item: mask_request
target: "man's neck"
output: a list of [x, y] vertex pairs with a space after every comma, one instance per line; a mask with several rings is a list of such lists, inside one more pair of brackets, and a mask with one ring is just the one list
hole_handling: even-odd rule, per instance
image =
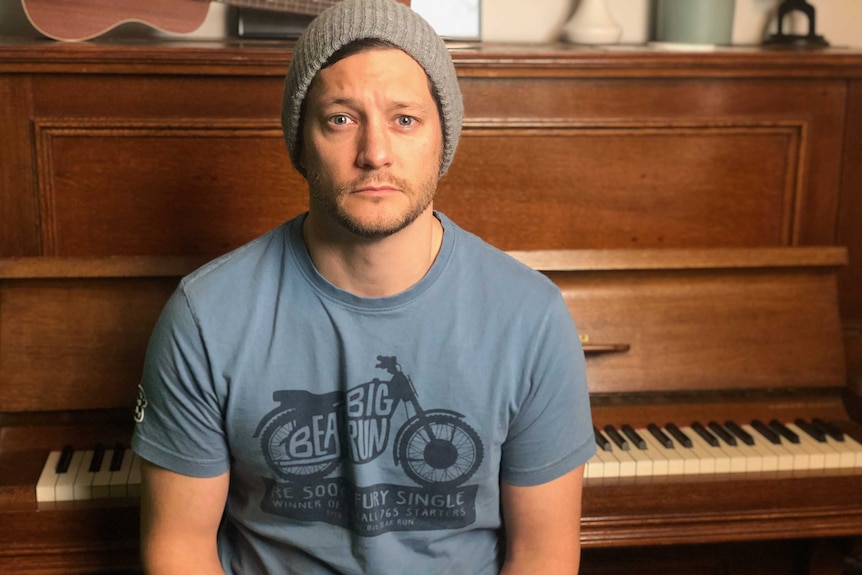
[[334, 228], [311, 212], [304, 221], [303, 235], [307, 249], [318, 272], [331, 283], [337, 287], [361, 297], [386, 297], [402, 292], [419, 282], [433, 264], [442, 244], [443, 230], [430, 205], [415, 221], [397, 233], [385, 238], [372, 240], [361, 239], [341, 228]]

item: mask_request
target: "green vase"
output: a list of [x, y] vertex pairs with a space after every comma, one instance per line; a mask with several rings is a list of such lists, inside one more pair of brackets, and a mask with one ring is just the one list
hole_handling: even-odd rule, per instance
[[657, 0], [656, 21], [656, 40], [660, 42], [699, 44], [731, 44], [732, 40], [735, 5], [735, 0]]

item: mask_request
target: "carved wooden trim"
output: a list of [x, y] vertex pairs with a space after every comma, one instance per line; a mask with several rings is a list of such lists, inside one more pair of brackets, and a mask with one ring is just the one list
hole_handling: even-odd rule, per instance
[[175, 137], [190, 136], [198, 138], [204, 137], [257, 138], [264, 137], [283, 138], [280, 122], [267, 120], [231, 119], [136, 120], [109, 118], [75, 118], [71, 119], [38, 119], [33, 121], [37, 182], [36, 187], [39, 200], [42, 241], [42, 254], [49, 256], [59, 255], [57, 240], [55, 198], [55, 178], [53, 156], [53, 137], [103, 137], [108, 136], [120, 138], [129, 137]]
[[611, 137], [615, 136], [640, 137], [676, 135], [683, 136], [773, 135], [787, 137], [786, 171], [784, 175], [782, 226], [782, 245], [800, 245], [800, 238], [806, 187], [806, 169], [809, 153], [808, 146], [810, 126], [808, 121], [758, 121], [743, 117], [728, 117], [697, 120], [668, 118], [647, 120], [611, 119], [596, 121], [563, 118], [555, 119], [521, 119], [485, 118], [478, 117], [464, 119], [462, 137], [468, 138], [488, 135], [521, 138], [548, 136]]

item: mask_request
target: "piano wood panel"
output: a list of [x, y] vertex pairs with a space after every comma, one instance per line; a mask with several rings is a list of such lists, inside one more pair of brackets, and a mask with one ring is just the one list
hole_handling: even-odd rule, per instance
[[[25, 509], [5, 512], [0, 527], [0, 564], [5, 574], [26, 575], [93, 575], [99, 573], [114, 575], [141, 573], [139, 554], [139, 510], [136, 505], [106, 506], [71, 504], [68, 508], [41, 512]], [[23, 532], [29, 537], [20, 537]]]
[[[453, 53], [465, 98], [468, 128], [511, 129], [520, 135], [501, 160], [479, 151], [475, 161], [455, 163], [451, 180], [480, 183], [488, 165], [518, 166], [530, 152], [530, 131], [536, 126], [569, 126], [582, 130], [631, 130], [634, 140], [646, 125], [661, 129], [688, 124], [696, 126], [800, 126], [797, 153], [786, 164], [764, 163], [773, 180], [794, 174], [795, 200], [790, 236], [793, 245], [849, 244], [851, 264], [840, 279], [844, 329], [860, 331], [862, 320], [862, 291], [855, 289], [862, 265], [862, 239], [852, 218], [860, 203], [859, 125], [862, 120], [862, 57], [857, 51], [835, 50], [787, 53], [753, 48], [694, 55], [633, 50], [605, 52], [558, 45], [542, 46], [480, 45]], [[165, 43], [133, 46], [10, 42], [0, 45], [0, 100], [6, 113], [0, 120], [5, 145], [0, 150], [0, 257], [57, 254], [56, 245], [42, 243], [51, 220], [39, 198], [45, 184], [38, 181], [34, 124], [57, 122], [137, 122], [171, 126], [193, 121], [205, 126], [278, 123], [283, 76], [290, 59], [290, 45]], [[505, 249], [519, 249], [518, 240], [541, 248], [630, 247], [633, 234], [576, 234], [555, 214], [568, 209], [586, 186], [571, 187], [569, 202], [549, 201], [542, 211], [561, 235], [519, 233], [527, 218], [520, 203], [499, 211], [500, 217], [460, 200], [444, 180], [439, 207], [452, 211], [467, 228], [479, 230]], [[208, 166], [239, 197], [255, 195], [286, 169], [286, 154], [264, 162], [263, 177], [236, 179], [224, 176], [234, 163]], [[520, 198], [539, 197], [566, 169], [555, 165], [547, 174], [507, 168], [509, 188]], [[605, 174], [627, 180], [622, 188], [640, 190], [640, 172], [629, 168], [622, 155], [612, 156], [614, 163], [595, 162], [584, 180], [600, 184]], [[721, 245], [738, 240], [712, 219], [714, 234], [663, 235], [664, 244], [654, 228], [637, 239], [661, 247], [672, 237]], [[169, 254], [200, 248], [186, 236], [169, 238], [159, 229], [145, 231], [172, 245]], [[776, 220], [785, 216], [772, 214], [762, 220], [764, 229], [745, 227], [745, 237], [774, 238]], [[723, 179], [736, 186], [735, 166], [724, 163], [712, 170], [718, 190]], [[239, 241], [233, 230], [220, 230], [212, 245], [225, 246]], [[654, 152], [656, 161], [672, 170], [675, 155]], [[734, 194], [742, 203], [757, 202], [758, 187], [742, 184], [753, 193], [747, 198]], [[104, 195], [116, 194], [115, 179], [104, 178]], [[478, 205], [493, 201], [497, 190], [488, 187]], [[596, 215], [614, 230], [615, 219], [597, 209]], [[118, 162], [104, 169], [123, 173], [126, 167]], [[263, 157], [282, 152], [274, 141]], [[187, 183], [181, 169], [168, 176]], [[153, 189], [142, 185], [136, 191], [145, 196]], [[196, 166], [207, 160], [191, 154]], [[151, 238], [141, 237], [142, 252]], [[664, 206], [656, 201], [650, 208], [660, 211]], [[686, 185], [684, 179], [662, 183]], [[756, 183], [766, 175], [753, 172]], [[736, 208], [751, 216], [750, 207]], [[117, 248], [128, 249], [129, 238]], [[66, 229], [74, 237], [85, 233]]]
[[[739, 543], [708, 546], [696, 545], [629, 548], [623, 554], [617, 549], [598, 549], [590, 548], [583, 550], [579, 575], [666, 575], [670, 573], [688, 574], [743, 575], [787, 575], [808, 572], [804, 568], [811, 563], [812, 545], [806, 541]], [[842, 566], [839, 558], [837, 567], [833, 558], [830, 573], [840, 573]], [[811, 570], [811, 574], [822, 573], [818, 570]]]
[[[307, 209], [307, 184], [285, 161], [285, 147], [278, 123], [216, 122], [207, 125], [184, 121], [167, 121], [147, 124], [100, 120], [80, 120], [66, 123], [40, 122], [36, 127], [40, 179], [42, 244], [45, 255], [70, 256], [219, 254], [233, 249]], [[122, 171], [108, 168], [114, 165], [122, 165]]]
[[[486, 171], [454, 170], [445, 180], [437, 207], [502, 249], [541, 249], [549, 247], [660, 247], [711, 246], [719, 236], [726, 246], [790, 245], [794, 234], [796, 164], [801, 126], [730, 128], [705, 126], [653, 129], [646, 127], [609, 130], [538, 127], [525, 133], [520, 130], [465, 129], [456, 164], [484, 163]], [[307, 208], [306, 183], [282, 161], [284, 143], [276, 126], [229, 125], [211, 126], [168, 124], [137, 126], [95, 120], [63, 124], [39, 122], [37, 130], [44, 253], [62, 256], [158, 254], [217, 254], [239, 246]], [[626, 165], [626, 170], [590, 177], [595, 164]], [[518, 184], [525, 179], [544, 182], [527, 195]], [[238, 195], [233, 191], [250, 181], [267, 182]], [[501, 235], [499, 219], [522, 222]], [[106, 169], [106, 163], [123, 165], [123, 171]], [[737, 168], [716, 178], [728, 163]], [[661, 161], [670, 155], [677, 160], [672, 164]], [[749, 187], [761, 190], [753, 198]]]
[[[839, 212], [837, 243], [849, 246], [849, 265], [839, 274], [840, 288], [840, 303], [847, 333], [848, 368], [854, 390], [858, 395], [862, 396], [862, 288], [862, 227], [859, 223], [862, 212], [862, 129], [847, 129], [845, 133], [845, 152], [846, 160], [842, 166], [843, 187], [847, 190], [842, 196], [842, 208]], [[862, 80], [858, 79], [849, 83], [848, 104], [848, 124], [852, 126], [862, 125]]]
[[121, 279], [58, 279], [2, 280], [0, 286], [0, 412], [78, 410], [133, 406], [147, 342], [158, 314], [177, 282], [177, 278]]
[[[462, 147], [439, 193], [437, 206], [502, 249], [558, 249], [604, 247], [787, 245], [833, 242], [837, 206], [845, 85], [837, 80], [665, 79], [599, 79], [579, 77], [561, 61], [560, 68], [542, 72], [513, 67], [493, 78], [477, 77], [483, 66], [460, 64], [467, 116]], [[216, 199], [208, 209], [223, 210], [213, 221], [205, 210], [183, 223], [207, 231], [206, 245], [220, 254], [263, 227], [253, 222], [288, 217], [306, 206], [306, 187], [291, 169], [277, 133], [281, 78], [184, 76], [181, 82], [158, 75], [96, 76], [80, 75], [37, 75], [30, 86], [31, 110], [26, 114], [37, 129], [38, 188], [43, 199], [40, 215], [29, 230], [42, 230], [41, 251], [47, 255], [102, 255], [108, 249], [96, 239], [83, 239], [94, 217], [74, 202], [81, 197], [134, 206], [150, 201], [150, 211], [183, 211], [177, 202], [207, 207], [210, 191]], [[195, 238], [166, 236], [162, 230], [145, 229], [138, 248], [130, 248], [130, 238], [115, 244], [118, 253], [207, 253]], [[252, 227], [247, 233], [221, 223], [230, 206], [218, 200], [228, 195], [249, 200], [243, 207]], [[116, 171], [98, 161], [116, 154]], [[273, 131], [250, 137], [244, 126]], [[79, 126], [79, 132], [55, 132]]]
[[451, 173], [443, 180], [436, 205], [454, 219], [501, 249], [632, 248], [726, 246], [791, 246], [796, 236], [798, 162], [803, 125], [727, 125], [721, 122], [688, 125], [671, 123], [660, 128], [645, 124], [622, 127], [528, 123], [513, 127], [465, 127]]
[[[38, 196], [30, 192], [35, 186], [35, 175], [30, 138], [30, 121], [32, 106], [32, 93], [29, 82], [0, 75], [0, 110], [8, 111], [0, 115], [0, 132], [4, 141], [0, 148], [0, 220], [0, 255], [16, 254], [21, 255], [39, 253], [41, 246], [32, 226], [37, 224], [39, 217]], [[16, 109], [17, 113], [7, 112]]]
[[834, 274], [788, 269], [754, 270], [676, 270], [549, 272], [549, 277], [560, 287], [582, 336], [597, 344], [626, 344], [628, 351], [601, 354], [588, 359], [588, 381], [592, 393], [619, 393], [687, 391], [749, 390], [777, 388], [842, 387], [845, 381], [844, 359], [840, 331], [840, 319], [836, 308], [837, 288]]
[[[688, 122], [698, 125], [746, 126], [759, 123], [773, 125], [805, 125], [804, 134], [799, 150], [791, 150], [798, 172], [800, 218], [792, 240], [794, 244], [832, 244], [838, 200], [834, 192], [840, 184], [841, 150], [847, 89], [844, 82], [832, 80], [760, 79], [739, 78], [743, 71], [721, 80], [702, 77], [703, 72], [680, 78], [614, 78], [615, 71], [604, 72], [612, 78], [565, 78], [563, 69], [551, 71], [538, 66], [521, 77], [506, 77], [500, 73], [488, 72], [492, 77], [468, 77], [462, 83], [468, 120], [518, 124], [525, 133], [531, 132], [531, 122], [577, 121], [586, 126], [607, 129], [650, 123], [657, 128], [670, 128]], [[625, 178], [625, 189], [633, 191], [643, 189], [641, 157], [626, 155], [624, 146], [620, 151], [599, 156], [571, 194], [572, 201], [578, 201], [582, 189], [600, 185], [605, 177]], [[746, 169], [746, 161], [738, 166], [738, 156], [717, 154], [700, 175], [713, 178], [714, 189], [732, 190], [736, 168]], [[522, 190], [524, 197], [539, 196], [547, 186], [544, 173], [555, 175], [557, 170], [544, 170], [539, 167], [519, 173], [511, 168], [510, 188]], [[664, 170], [674, 173], [681, 159], [674, 147], [650, 152], [659, 164], [647, 173]], [[534, 158], [527, 137], [521, 147], [516, 139], [503, 155], [514, 166], [524, 165], [523, 158]], [[777, 170], [776, 176], [787, 173], [786, 159], [773, 158], [762, 166], [763, 170]], [[487, 177], [486, 162], [472, 160], [464, 169], [477, 171], [476, 180]], [[498, 233], [515, 229], [522, 223], [521, 219], [503, 220]], [[595, 209], [590, 215], [613, 227], [613, 217]], [[554, 244], [536, 247], [550, 249], [589, 247], [579, 240], [575, 245]], [[734, 240], [719, 232], [710, 236], [713, 246]], [[681, 179], [674, 181], [682, 198], [690, 181]], [[600, 247], [631, 247], [628, 241], [620, 245], [609, 242]], [[745, 186], [753, 196], [762, 192], [761, 187]], [[642, 135], [632, 130], [630, 136], [635, 140]], [[756, 140], [739, 146], [757, 146]], [[769, 187], [765, 192], [769, 196], [775, 191]], [[552, 214], [555, 208], [549, 208], [545, 215]], [[468, 69], [465, 75], [477, 72]], [[636, 206], [638, 197], [631, 199]]]

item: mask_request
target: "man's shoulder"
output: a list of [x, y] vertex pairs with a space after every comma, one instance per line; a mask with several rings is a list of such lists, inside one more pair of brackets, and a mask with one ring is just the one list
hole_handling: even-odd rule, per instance
[[209, 292], [238, 289], [250, 282], [259, 281], [261, 273], [280, 273], [286, 249], [286, 236], [290, 222], [287, 222], [235, 249], [208, 262], [181, 279], [180, 286], [186, 292], [192, 294], [205, 294]]
[[523, 263], [508, 253], [494, 246], [471, 232], [452, 224], [458, 235], [458, 257], [461, 265], [476, 272], [469, 275], [479, 279], [484, 282], [491, 282], [498, 283], [499, 287], [516, 292], [526, 290], [530, 293], [540, 292], [546, 295], [558, 293], [558, 288], [547, 276]]

